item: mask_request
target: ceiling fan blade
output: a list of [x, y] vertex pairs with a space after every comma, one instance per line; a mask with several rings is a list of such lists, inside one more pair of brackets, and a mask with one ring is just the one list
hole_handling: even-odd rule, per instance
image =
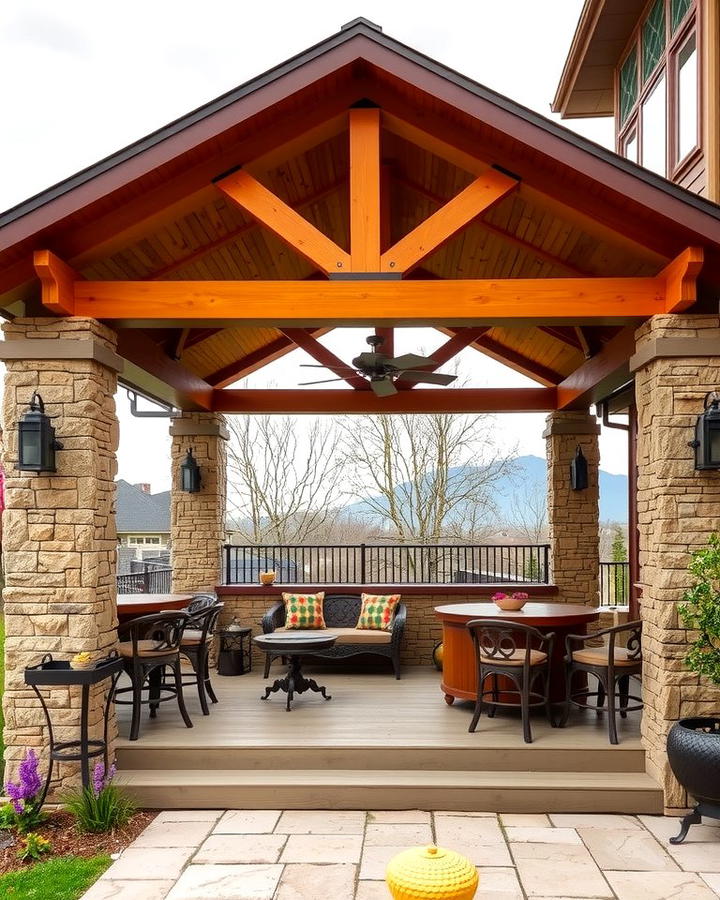
[[446, 386], [456, 380], [457, 376], [437, 373], [407, 370], [402, 373], [401, 378], [406, 381], [416, 383], [424, 383], [441, 385]]
[[390, 378], [382, 378], [378, 379], [372, 379], [370, 382], [371, 388], [377, 397], [385, 397], [393, 395], [398, 392], [393, 382]]
[[436, 361], [430, 358], [424, 357], [414, 354], [405, 354], [401, 356], [387, 360], [387, 364], [392, 366], [397, 369], [404, 370], [419, 368], [424, 366], [437, 365]]
[[344, 365], [336, 366], [332, 365], [312, 364], [299, 364], [299, 367], [304, 367], [323, 368], [327, 369], [331, 371], [341, 371], [339, 370], [355, 372], [354, 368], [348, 365]]
[[341, 378], [336, 378], [328, 379], [317, 381], [303, 383], [299, 383], [298, 386], [308, 386], [312, 385], [323, 384], [333, 382], [343, 381], [346, 379], [339, 377]]

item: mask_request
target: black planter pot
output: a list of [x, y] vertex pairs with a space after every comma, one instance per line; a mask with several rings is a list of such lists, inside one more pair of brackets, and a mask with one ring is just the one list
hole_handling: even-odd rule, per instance
[[698, 717], [679, 720], [673, 727], [668, 735], [667, 752], [671, 769], [679, 782], [697, 802], [694, 811], [684, 818], [679, 835], [670, 839], [671, 843], [679, 843], [684, 840], [691, 824], [701, 824], [702, 815], [720, 819], [720, 718]]

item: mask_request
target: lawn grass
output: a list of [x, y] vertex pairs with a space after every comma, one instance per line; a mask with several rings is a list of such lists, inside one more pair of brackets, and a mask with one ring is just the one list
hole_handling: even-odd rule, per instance
[[62, 857], [38, 863], [28, 868], [8, 873], [0, 876], [0, 899], [21, 900], [78, 900], [107, 868], [111, 862], [110, 855], [99, 855], [90, 858], [70, 857]]

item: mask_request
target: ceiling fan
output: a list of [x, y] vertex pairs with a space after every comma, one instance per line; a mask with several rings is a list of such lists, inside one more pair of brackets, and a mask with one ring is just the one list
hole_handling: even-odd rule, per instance
[[432, 384], [446, 386], [455, 380], [457, 376], [420, 371], [423, 367], [436, 366], [437, 362], [430, 358], [408, 353], [398, 357], [390, 357], [381, 352], [383, 337], [372, 335], [365, 339], [371, 347], [371, 351], [361, 353], [351, 361], [353, 365], [327, 366], [316, 364], [301, 364], [305, 367], [326, 368], [339, 377], [310, 382], [301, 383], [301, 386], [320, 384], [343, 380], [350, 374], [357, 374], [367, 379], [371, 388], [378, 397], [384, 397], [399, 393], [394, 382], [399, 379], [409, 382]]

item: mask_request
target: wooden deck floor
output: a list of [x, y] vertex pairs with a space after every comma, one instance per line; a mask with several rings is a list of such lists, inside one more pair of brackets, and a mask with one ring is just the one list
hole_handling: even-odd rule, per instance
[[[483, 714], [475, 734], [467, 732], [473, 704], [457, 701], [450, 707], [444, 702], [439, 673], [429, 667], [408, 667], [399, 682], [385, 672], [366, 674], [319, 667], [309, 670], [333, 697], [327, 703], [317, 694], [307, 693], [296, 698], [291, 713], [285, 711], [283, 694], [274, 694], [267, 702], [260, 699], [266, 684], [259, 669], [240, 677], [212, 676], [219, 703], [212, 706], [210, 716], [202, 717], [195, 687], [186, 691], [186, 702], [195, 727], [186, 729], [173, 702], [162, 705], [155, 721], [144, 716], [138, 746], [148, 749], [172, 747], [204, 748], [285, 747], [301, 744], [305, 747], [346, 747], [493, 748], [524, 747], [519, 716], [515, 711], [499, 711], [493, 720]], [[552, 729], [540, 711], [533, 718], [533, 748], [609, 750], [613, 752], [640, 750], [639, 713], [618, 722], [621, 744], [614, 748], [608, 744], [606, 718], [576, 711], [565, 729]], [[122, 746], [128, 745], [129, 707], [117, 708]], [[276, 665], [270, 678], [280, 671]]]
[[266, 682], [259, 671], [237, 677], [212, 677], [219, 700], [208, 717], [202, 717], [195, 689], [188, 689], [187, 705], [195, 727], [186, 729], [173, 702], [163, 704], [155, 721], [143, 716], [139, 741], [128, 742], [129, 708], [119, 709], [118, 763], [123, 774], [143, 805], [283, 807], [304, 808], [405, 808], [466, 809], [651, 812], [661, 809], [661, 792], [645, 773], [645, 758], [639, 738], [639, 713], [620, 723], [621, 743], [613, 748], [608, 742], [605, 718], [577, 711], [566, 729], [552, 729], [539, 711], [533, 718], [533, 744], [523, 743], [519, 713], [500, 710], [494, 719], [482, 716], [476, 734], [468, 733], [472, 704], [457, 701], [448, 707], [440, 689], [440, 674], [428, 667], [406, 668], [399, 682], [391, 674], [341, 670], [336, 666], [308, 670], [332, 694], [329, 702], [310, 692], [297, 698], [290, 713], [285, 710], [284, 695], [274, 694], [268, 702], [260, 699]]

